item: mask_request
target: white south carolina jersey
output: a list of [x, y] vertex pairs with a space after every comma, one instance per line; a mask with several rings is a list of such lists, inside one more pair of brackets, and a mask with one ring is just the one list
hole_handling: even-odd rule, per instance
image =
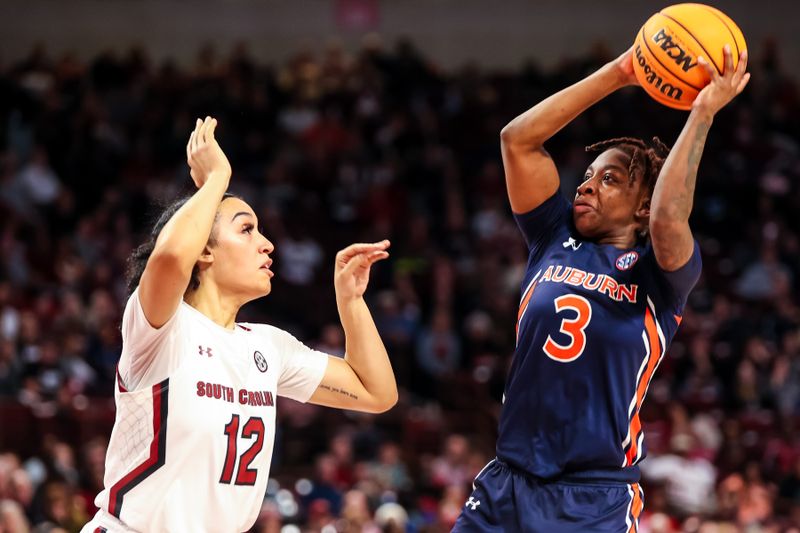
[[115, 386], [116, 418], [107, 452], [104, 487], [94, 502], [101, 509], [83, 531], [194, 532], [239, 532], [248, 530], [257, 518], [265, 495], [275, 435], [275, 396], [283, 396], [306, 403], [319, 384], [327, 367], [328, 355], [310, 349], [285, 331], [263, 324], [237, 324], [234, 330], [225, 329], [183, 301], [173, 317], [158, 330], [151, 327], [144, 316], [137, 290], [129, 298], [122, 321], [123, 347]]

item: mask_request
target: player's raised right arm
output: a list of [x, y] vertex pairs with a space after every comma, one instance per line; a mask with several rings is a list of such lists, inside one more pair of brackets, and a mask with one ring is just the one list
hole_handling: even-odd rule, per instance
[[217, 121], [208, 117], [203, 121], [197, 120], [196, 126], [187, 145], [187, 156], [192, 178], [198, 190], [169, 220], [159, 234], [153, 251], [148, 260], [139, 284], [139, 296], [143, 312], [151, 326], [158, 328], [165, 324], [176, 311], [188, 286], [194, 266], [207, 243], [219, 205], [228, 187], [232, 168], [213, 135]]
[[502, 129], [501, 136], [501, 147], [510, 204], [514, 213], [524, 213], [537, 207], [556, 192], [559, 186], [559, 177], [556, 166], [542, 144], [589, 107], [607, 95], [624, 86], [638, 84], [632, 69], [632, 48], [584, 79], [547, 98], [513, 120]]

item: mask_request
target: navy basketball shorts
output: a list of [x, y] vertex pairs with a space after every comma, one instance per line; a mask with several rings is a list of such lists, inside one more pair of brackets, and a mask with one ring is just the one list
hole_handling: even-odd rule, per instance
[[463, 509], [452, 531], [457, 533], [478, 532], [570, 533], [575, 532], [638, 533], [638, 519], [643, 507], [643, 493], [639, 485], [608, 481], [565, 481], [545, 482], [511, 468], [496, 458], [486, 466], [476, 478], [473, 485], [474, 489]]

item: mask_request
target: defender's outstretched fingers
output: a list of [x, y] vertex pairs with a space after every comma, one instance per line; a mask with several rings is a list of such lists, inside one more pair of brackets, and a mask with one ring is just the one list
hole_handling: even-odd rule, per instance
[[387, 240], [376, 243], [358, 243], [352, 244], [338, 252], [336, 257], [336, 261], [345, 263], [354, 256], [361, 253], [384, 250], [390, 246], [390, 242]]
[[350, 275], [355, 273], [359, 269], [369, 269], [373, 263], [386, 258], [389, 256], [388, 252], [381, 250], [376, 251], [358, 253], [345, 262], [341, 264], [341, 273], [345, 275]]
[[379, 251], [371, 253], [367, 257], [367, 261], [368, 265], [371, 265], [378, 261], [385, 259], [389, 257], [389, 253], [385, 251]]
[[208, 115], [201, 123], [200, 127], [198, 131], [198, 140], [199, 146], [203, 146], [206, 142], [206, 133], [209, 121]]
[[200, 129], [202, 125], [202, 121], [198, 118], [196, 121], [195, 129], [192, 135], [192, 144], [191, 149], [193, 152], [198, 149], [198, 144], [200, 140], [199, 135]]
[[357, 254], [344, 263], [341, 264], [340, 270], [341, 274], [346, 276], [354, 274], [357, 269], [362, 268], [368, 267], [369, 265], [368, 261], [365, 255], [361, 254]]
[[192, 153], [192, 148], [195, 135], [195, 131], [192, 131], [188, 142], [186, 148], [187, 162], [191, 163]]

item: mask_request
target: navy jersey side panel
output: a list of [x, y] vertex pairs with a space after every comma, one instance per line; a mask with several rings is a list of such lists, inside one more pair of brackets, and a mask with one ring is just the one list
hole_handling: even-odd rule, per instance
[[670, 274], [659, 269], [651, 245], [644, 244], [625, 250], [581, 240], [572, 229], [570, 204], [557, 193], [533, 211], [514, 216], [529, 246], [528, 264], [522, 287], [517, 334], [517, 347], [506, 386], [497, 450], [499, 459], [543, 479], [595, 470], [619, 470], [619, 481], [636, 481], [639, 469], [631, 468], [645, 456], [639, 412], [648, 384], [679, 324], [686, 297], [700, 274], [700, 259], [697, 247], [686, 266]]

